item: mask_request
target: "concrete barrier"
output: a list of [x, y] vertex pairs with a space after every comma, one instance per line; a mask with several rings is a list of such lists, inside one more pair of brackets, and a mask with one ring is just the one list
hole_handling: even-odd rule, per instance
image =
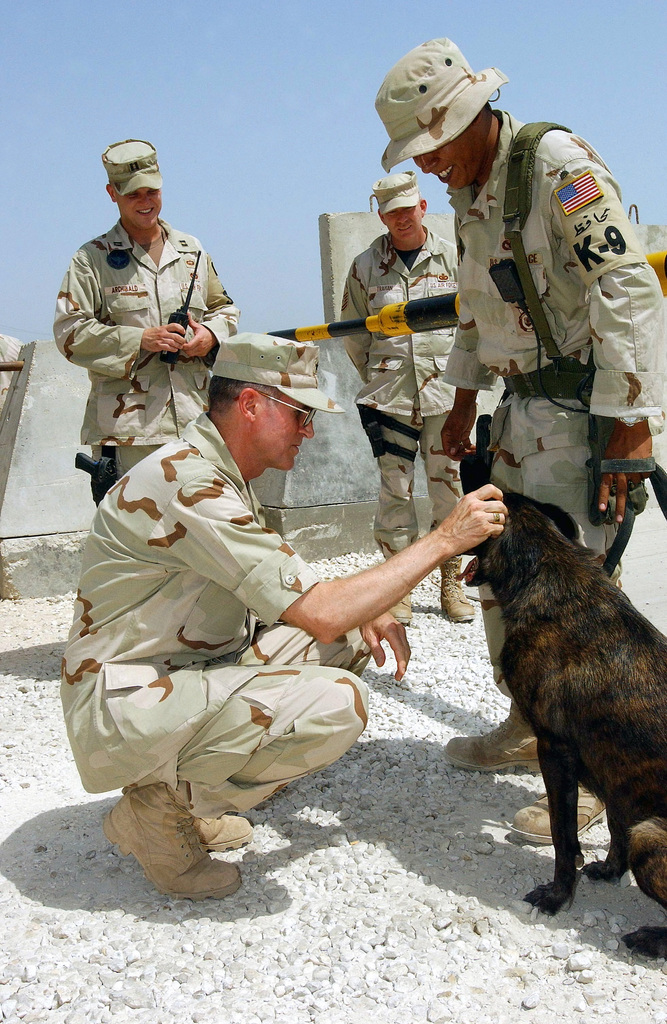
[[[15, 373], [0, 416], [0, 597], [7, 598], [50, 596], [76, 590], [81, 550], [94, 510], [87, 476], [73, 467], [77, 450], [90, 451], [78, 442], [89, 385], [86, 372], [64, 360], [51, 339], [24, 346], [19, 356], [26, 361], [22, 372]], [[355, 550], [373, 550], [372, 524], [379, 487], [378, 471], [353, 405], [360, 384], [339, 339], [321, 343], [321, 378], [324, 389], [349, 411], [347, 416], [318, 416], [316, 438], [303, 447], [294, 470], [289, 474], [269, 470], [255, 487], [265, 507], [269, 524], [282, 533], [307, 558], [331, 556]], [[375, 213], [339, 213], [320, 216], [320, 237], [324, 314], [313, 311], [312, 324], [337, 319], [344, 282], [351, 262], [383, 229]], [[638, 225], [639, 236], [648, 253], [667, 249], [667, 226]], [[421, 529], [428, 529], [429, 513], [424, 472], [418, 459], [415, 492]], [[452, 215], [427, 215], [426, 223], [445, 238], [453, 238]], [[500, 387], [480, 395], [480, 411], [490, 411], [498, 401]], [[657, 459], [667, 465], [667, 437], [664, 433], [655, 443]], [[285, 323], [274, 328], [305, 326]]]
[[4, 598], [49, 596], [75, 590], [77, 586], [81, 544], [88, 530], [94, 509], [87, 478], [73, 466], [88, 389], [87, 373], [64, 360], [52, 340], [42, 340], [22, 347], [19, 357], [25, 361], [23, 369], [16, 373], [8, 391], [0, 420], [0, 595]]

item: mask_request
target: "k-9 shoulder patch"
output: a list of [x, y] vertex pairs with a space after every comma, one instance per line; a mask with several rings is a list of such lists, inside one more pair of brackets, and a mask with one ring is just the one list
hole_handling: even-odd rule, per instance
[[567, 184], [555, 189], [555, 197], [567, 216], [598, 199], [602, 199], [605, 195], [589, 170], [575, 178]]
[[555, 190], [555, 194], [566, 216], [571, 214], [592, 202], [598, 199], [603, 198], [604, 194], [591, 172], [585, 172], [565, 185]]

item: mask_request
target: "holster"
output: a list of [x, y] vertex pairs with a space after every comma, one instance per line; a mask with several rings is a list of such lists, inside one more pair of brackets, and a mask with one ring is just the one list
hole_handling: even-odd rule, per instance
[[89, 474], [91, 479], [91, 491], [95, 504], [99, 505], [105, 494], [117, 480], [117, 468], [114, 449], [110, 446], [102, 446], [102, 457], [96, 461], [84, 453], [78, 452], [75, 458], [75, 467]]
[[420, 435], [420, 431], [401, 422], [373, 407], [361, 404], [357, 405], [362, 426], [370, 441], [374, 459], [386, 454], [392, 454], [411, 462], [415, 461], [417, 450], [408, 449], [393, 442], [387, 441], [382, 431], [382, 427], [404, 435], [418, 442]]

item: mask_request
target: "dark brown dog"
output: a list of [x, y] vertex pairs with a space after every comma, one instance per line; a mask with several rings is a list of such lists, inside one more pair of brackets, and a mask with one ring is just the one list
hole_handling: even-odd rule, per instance
[[[573, 897], [582, 855], [577, 836], [577, 785], [580, 781], [606, 803], [611, 842], [606, 860], [587, 864], [583, 871], [591, 878], [609, 880], [620, 877], [629, 866], [642, 890], [667, 909], [667, 639], [644, 618], [609, 580], [587, 550], [572, 542], [575, 534], [573, 522], [561, 509], [510, 493], [503, 496], [510, 514], [503, 534], [480, 545], [466, 574], [468, 582], [489, 584], [502, 610], [507, 634], [501, 656], [503, 674], [518, 707], [534, 728], [538, 741], [538, 756], [547, 791], [555, 853], [555, 879], [530, 891], [524, 899], [546, 913], [554, 914]], [[622, 937], [627, 945], [648, 956], [667, 957], [667, 928], [645, 927]]]

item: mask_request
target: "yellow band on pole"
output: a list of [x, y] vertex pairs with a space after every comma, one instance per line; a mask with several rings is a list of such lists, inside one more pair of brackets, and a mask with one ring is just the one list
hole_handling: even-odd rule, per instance
[[398, 336], [407, 333], [414, 333], [410, 327], [406, 324], [405, 309], [407, 302], [390, 304], [381, 308], [377, 316], [379, 324], [379, 331], [387, 336]]
[[313, 342], [330, 339], [332, 336], [329, 332], [327, 323], [315, 326], [297, 328], [294, 330], [295, 340], [303, 342]]
[[650, 253], [646, 256], [649, 263], [654, 270], [660, 282], [663, 295], [667, 296], [667, 251]]

